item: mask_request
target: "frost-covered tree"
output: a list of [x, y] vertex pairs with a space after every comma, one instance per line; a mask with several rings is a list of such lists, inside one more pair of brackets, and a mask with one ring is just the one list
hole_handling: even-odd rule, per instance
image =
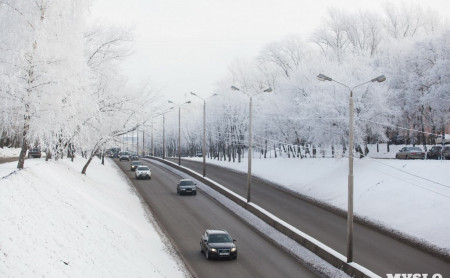
[[374, 13], [362, 11], [354, 12], [346, 12], [334, 9], [329, 9], [327, 18], [324, 25], [319, 28], [313, 35], [312, 40], [320, 48], [323, 55], [329, 59], [336, 60], [343, 63], [347, 54], [368, 57], [374, 56], [383, 38], [383, 21], [382, 17]]
[[14, 103], [13, 106], [21, 121], [14, 125], [20, 125], [22, 133], [22, 142], [18, 165], [19, 169], [23, 168], [25, 155], [29, 145], [33, 145], [38, 138], [36, 132], [40, 128], [34, 124], [39, 123], [43, 129], [47, 128], [38, 119], [50, 110], [61, 105], [65, 96], [77, 90], [85, 84], [84, 73], [84, 64], [76, 62], [82, 60], [82, 49], [79, 42], [82, 25], [80, 21], [83, 17], [86, 6], [86, 1], [80, 0], [68, 0], [56, 1], [42, 0], [29, 2], [21, 0], [15, 1], [0, 1], [2, 15], [0, 19], [2, 43], [1, 51], [2, 96]]
[[398, 40], [406, 38], [419, 37], [419, 36], [430, 35], [442, 29], [443, 24], [441, 19], [437, 12], [433, 10], [424, 10], [420, 5], [412, 3], [403, 2], [401, 3], [386, 3], [384, 7], [385, 27], [386, 32], [393, 38]]
[[438, 36], [427, 37], [417, 41], [403, 41], [391, 46], [390, 50], [383, 53], [387, 56], [384, 61], [386, 69], [388, 69], [392, 78], [390, 85], [394, 91], [392, 97], [393, 101], [400, 110], [401, 114], [397, 121], [398, 125], [408, 128], [407, 135], [412, 138], [414, 135], [421, 134], [419, 139], [424, 144], [426, 143], [425, 136], [425, 126], [431, 127], [431, 133], [440, 133], [444, 131], [449, 122], [450, 96], [449, 84], [450, 84], [449, 72], [450, 68], [450, 53], [448, 49], [448, 44], [450, 40], [450, 34], [447, 30]]
[[346, 29], [347, 25], [346, 16], [343, 12], [338, 12], [329, 8], [328, 17], [324, 26], [318, 28], [314, 33], [312, 37], [312, 41], [321, 49], [322, 54], [326, 57], [330, 59], [335, 59], [341, 63], [345, 54], [348, 50], [350, 43], [349, 39], [346, 33]]
[[304, 59], [305, 53], [308, 50], [305, 42], [298, 36], [292, 35], [282, 40], [270, 43], [265, 46], [262, 50], [257, 59], [261, 65], [271, 65], [273, 66], [286, 77], [288, 78], [293, 71], [297, 69]]

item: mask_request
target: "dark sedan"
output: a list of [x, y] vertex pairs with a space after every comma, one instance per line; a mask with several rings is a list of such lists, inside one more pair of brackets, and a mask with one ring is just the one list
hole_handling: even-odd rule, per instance
[[445, 146], [443, 150], [442, 151], [442, 155], [443, 159], [450, 159], [450, 146]]
[[41, 158], [41, 150], [38, 148], [33, 148], [28, 151], [28, 158]]
[[196, 185], [192, 180], [188, 179], [181, 179], [177, 185], [177, 194], [181, 195], [185, 194], [189, 194], [196, 195], [197, 191], [197, 189]]
[[425, 154], [420, 147], [403, 147], [400, 151], [396, 153], [396, 158], [399, 159], [424, 159], [425, 155]]
[[131, 171], [135, 171], [137, 167], [142, 165], [142, 162], [138, 161], [133, 161], [131, 164]]
[[427, 153], [427, 158], [430, 159], [438, 159], [442, 156], [441, 155], [442, 146], [433, 146]]
[[227, 231], [223, 230], [213, 230], [207, 229], [201, 237], [200, 243], [201, 251], [205, 256], [207, 260], [214, 258], [222, 258], [237, 259], [237, 248], [234, 242], [237, 241], [229, 235]]

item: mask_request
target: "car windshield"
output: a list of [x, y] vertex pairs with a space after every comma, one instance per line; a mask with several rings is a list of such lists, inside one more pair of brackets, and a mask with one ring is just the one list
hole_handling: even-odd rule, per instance
[[149, 170], [149, 168], [145, 166], [141, 166], [136, 169], [138, 170], [143, 170], [141, 171]]
[[140, 165], [143, 163], [136, 161], [138, 162], [133, 162], [132, 165]]
[[232, 242], [232, 241], [231, 237], [227, 234], [210, 234], [209, 237], [208, 242], [211, 243], [223, 243]]
[[180, 182], [180, 186], [190, 185], [194, 185], [194, 182], [191, 180], [183, 180], [181, 181]]

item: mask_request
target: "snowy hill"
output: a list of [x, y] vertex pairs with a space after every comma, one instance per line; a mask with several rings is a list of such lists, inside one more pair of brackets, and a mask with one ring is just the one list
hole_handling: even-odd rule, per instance
[[[88, 176], [79, 174], [84, 163], [81, 159], [71, 162], [67, 159], [46, 162], [42, 159], [28, 159], [24, 170], [15, 172], [7, 177], [0, 180], [0, 252], [0, 277], [149, 277], [183, 277], [190, 276], [181, 261], [170, 250], [174, 250], [153, 221], [151, 214], [145, 210], [133, 188], [122, 175], [121, 171], [108, 159], [103, 167], [99, 162], [90, 164]], [[15, 170], [17, 162], [0, 164], [0, 176], [4, 177]]]

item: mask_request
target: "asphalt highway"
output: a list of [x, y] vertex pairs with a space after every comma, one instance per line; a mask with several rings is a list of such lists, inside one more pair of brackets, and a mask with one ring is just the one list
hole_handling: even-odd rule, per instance
[[[383, 277], [388, 274], [403, 273], [415, 273], [428, 274], [430, 278], [437, 273], [450, 278], [450, 263], [398, 240], [360, 224], [354, 223], [354, 261]], [[256, 177], [252, 177], [252, 202], [262, 207], [292, 225], [344, 255], [346, 254], [346, 218], [337, 215], [279, 189], [272, 185]], [[246, 198], [247, 194], [247, 175], [239, 173], [220, 167], [208, 164], [206, 171], [206, 176], [227, 187], [238, 194]], [[181, 165], [202, 174], [202, 162], [182, 160]], [[176, 164], [179, 160], [173, 160]]]
[[[158, 223], [175, 246], [189, 268], [196, 277], [317, 277], [290, 255], [264, 238], [257, 232], [244, 223], [235, 215], [216, 201], [199, 191], [196, 196], [179, 196], [176, 192], [176, 185], [180, 177], [158, 165], [142, 160], [143, 164], [148, 165], [152, 171], [152, 180], [135, 180], [128, 161], [117, 162], [118, 166], [125, 172], [141, 195], [149, 206]], [[227, 230], [236, 241], [238, 249], [238, 256], [237, 260], [208, 261], [200, 251], [200, 237], [206, 228], [223, 229]]]

